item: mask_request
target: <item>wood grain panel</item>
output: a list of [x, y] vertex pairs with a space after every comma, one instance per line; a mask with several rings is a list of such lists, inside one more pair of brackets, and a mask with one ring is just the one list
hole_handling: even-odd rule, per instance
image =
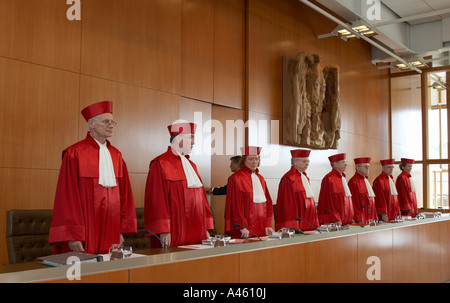
[[419, 236], [420, 230], [420, 226], [410, 226], [412, 227], [393, 229], [393, 282], [398, 283], [409, 283], [420, 282], [420, 268], [419, 264], [420, 248]]
[[[363, 283], [371, 283], [375, 282], [388, 283], [392, 282], [392, 267], [393, 257], [392, 234], [392, 230], [385, 230], [383, 231], [379, 231], [361, 234], [357, 234], [358, 242], [358, 282]], [[380, 280], [368, 280], [368, 270], [373, 274], [371, 267], [376, 265], [368, 258], [375, 257], [379, 258]]]
[[181, 27], [181, 95], [189, 98], [212, 102], [213, 100], [213, 86], [214, 44], [214, 1], [204, 0], [183, 0], [182, 8]]
[[215, 7], [214, 14], [214, 103], [224, 105], [241, 109], [244, 108], [245, 99], [245, 5], [245, 1], [214, 0]]
[[441, 281], [450, 281], [450, 227], [450, 223], [449, 221], [445, 221], [440, 224], [441, 246]]
[[[178, 118], [179, 96], [163, 92], [92, 77], [82, 76], [80, 87], [80, 108], [99, 101], [108, 100], [113, 101], [113, 109], [114, 119], [118, 122], [111, 143], [121, 151], [126, 162], [129, 172], [140, 173], [148, 173], [149, 162], [168, 148], [170, 135], [166, 127]], [[80, 131], [80, 140], [86, 136], [87, 129], [86, 120], [79, 114]]]
[[181, 0], [168, 1], [164, 0], [151, 1], [141, 0], [128, 1], [114, 0], [87, 0], [83, 2], [82, 65], [81, 69], [83, 74], [87, 74], [173, 93], [179, 93], [180, 83], [181, 1]]
[[239, 274], [238, 269], [239, 259], [239, 255], [235, 254], [231, 255], [227, 255], [183, 262], [177, 262], [159, 265], [130, 269], [130, 283], [237, 283]]
[[0, 167], [10, 167], [58, 169], [61, 162], [61, 151], [75, 142], [78, 136], [78, 92], [79, 84], [78, 75], [73, 73], [0, 57], [0, 110], [0, 141], [3, 149], [0, 155]]
[[55, 0], [46, 0], [45, 2], [32, 0], [0, 0], [0, 56], [26, 61], [71, 71], [80, 71], [81, 21], [69, 21], [66, 16], [66, 12], [69, 8], [65, 1]]
[[300, 283], [309, 282], [310, 258], [310, 243], [279, 247], [272, 249], [267, 249], [244, 253], [240, 253], [240, 278], [239, 282], [244, 283]]
[[419, 249], [420, 256], [418, 265], [420, 270], [420, 282], [425, 283], [436, 283], [443, 282], [441, 279], [441, 270], [442, 266], [441, 259], [441, 234], [440, 223], [432, 223], [428, 224], [424, 224], [420, 226], [420, 232], [419, 236], [417, 240], [420, 244], [420, 251]]
[[358, 257], [357, 248], [357, 237], [350, 236], [331, 239], [324, 241], [311, 242], [310, 244], [311, 274], [311, 282], [316, 283], [357, 283], [357, 263], [356, 261]]

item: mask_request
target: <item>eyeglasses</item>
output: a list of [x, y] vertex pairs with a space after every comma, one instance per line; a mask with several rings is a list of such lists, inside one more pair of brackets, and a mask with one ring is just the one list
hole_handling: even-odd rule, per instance
[[117, 122], [113, 120], [106, 119], [101, 121], [96, 121], [102, 123], [106, 126], [110, 126], [112, 124], [114, 126], [118, 125], [117, 124]]

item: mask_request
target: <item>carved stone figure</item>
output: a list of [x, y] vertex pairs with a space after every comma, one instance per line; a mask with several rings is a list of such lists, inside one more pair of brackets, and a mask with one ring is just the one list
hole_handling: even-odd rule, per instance
[[339, 69], [336, 67], [326, 66], [322, 72], [320, 65], [320, 55], [311, 55], [304, 52], [300, 52], [295, 59], [283, 58], [283, 144], [320, 149], [337, 149], [340, 133], [339, 89], [338, 80]]

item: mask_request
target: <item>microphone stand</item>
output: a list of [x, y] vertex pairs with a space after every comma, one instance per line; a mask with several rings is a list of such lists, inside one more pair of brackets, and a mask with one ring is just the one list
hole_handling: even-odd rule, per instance
[[[323, 233], [308, 221], [302, 218], [295, 218], [296, 221], [303, 221], [305, 222], [312, 227], [312, 228], [320, 233]], [[303, 231], [302, 232], [303, 234]]]
[[143, 230], [144, 235], [149, 233], [153, 235], [159, 240], [163, 247], [163, 248], [167, 248], [172, 252], [174, 252], [172, 248], [165, 243], [162, 239], [153, 232], [151, 231]]

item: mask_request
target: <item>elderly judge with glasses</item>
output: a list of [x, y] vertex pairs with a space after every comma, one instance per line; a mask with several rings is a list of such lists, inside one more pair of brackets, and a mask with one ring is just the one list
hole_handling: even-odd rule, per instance
[[54, 246], [53, 253], [62, 253], [71, 251], [84, 252], [94, 254], [107, 254], [111, 245], [124, 242], [123, 234], [136, 233], [136, 215], [134, 201], [126, 165], [119, 150], [112, 146], [107, 139], [113, 135], [113, 131], [117, 123], [113, 119], [113, 104], [109, 101], [103, 101], [91, 105], [83, 109], [81, 113], [87, 122], [89, 132], [85, 139], [69, 147], [63, 151], [61, 168], [57, 186], [52, 219], [49, 235], [49, 243]]

